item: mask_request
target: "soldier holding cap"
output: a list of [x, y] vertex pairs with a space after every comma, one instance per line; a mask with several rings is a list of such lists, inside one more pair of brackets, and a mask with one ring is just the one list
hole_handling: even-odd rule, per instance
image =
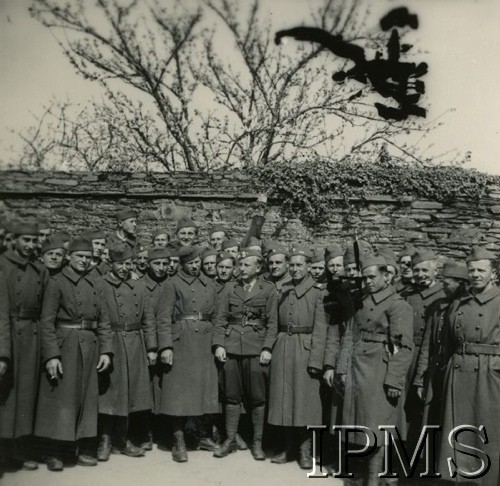
[[21, 463], [24, 469], [34, 470], [38, 465], [33, 459], [32, 445], [33, 423], [38, 392], [38, 384], [40, 369], [40, 342], [39, 323], [43, 296], [48, 284], [49, 276], [47, 269], [39, 262], [35, 260], [35, 251], [37, 247], [39, 230], [37, 224], [18, 222], [12, 230], [14, 236], [13, 247], [0, 256], [0, 268], [7, 283], [8, 297], [10, 305], [9, 312], [12, 340], [12, 364], [7, 375], [0, 382], [0, 438], [5, 439], [3, 455]]
[[112, 333], [113, 359], [113, 368], [100, 375], [99, 417], [100, 442], [97, 453], [99, 461], [108, 461], [112, 443], [121, 453], [131, 457], [144, 456], [144, 449], [137, 447], [129, 440], [129, 415], [151, 410], [152, 406], [152, 395], [149, 380], [148, 364], [155, 365], [157, 344], [155, 319], [149, 293], [143, 280], [138, 281], [131, 278], [132, 250], [127, 244], [110, 247], [111, 271], [103, 277], [101, 281], [103, 299], [109, 315]]
[[262, 260], [260, 252], [253, 250], [241, 252], [239, 260], [240, 272], [240, 280], [229, 283], [222, 292], [217, 303], [217, 311], [214, 325], [213, 344], [216, 358], [224, 364], [226, 429], [227, 439], [214, 454], [215, 457], [224, 457], [238, 448], [236, 439], [241, 407], [244, 402], [251, 410], [253, 429], [252, 456], [257, 460], [265, 460], [265, 455], [262, 449], [262, 436], [264, 427], [265, 407], [267, 392], [268, 366], [277, 332], [277, 292], [274, 284], [257, 279], [261, 270]]
[[107, 244], [109, 248], [123, 242], [129, 245], [134, 250], [136, 250], [137, 242], [136, 236], [137, 218], [137, 211], [130, 209], [123, 209], [116, 212], [117, 228], [116, 232], [111, 234], [107, 239]]
[[273, 352], [270, 374], [269, 423], [281, 427], [286, 437], [286, 446], [272, 458], [272, 462], [281, 464], [290, 460], [295, 448], [299, 442], [299, 466], [309, 470], [312, 466], [311, 448], [312, 444], [310, 432], [306, 429], [307, 425], [322, 425], [322, 408], [320, 394], [320, 380], [322, 375], [325, 345], [327, 330], [325, 319], [323, 301], [323, 292], [309, 274], [309, 267], [312, 255], [308, 248], [297, 246], [290, 251], [289, 267], [291, 280], [283, 286], [279, 298], [278, 321], [278, 336]]
[[[491, 460], [490, 470], [476, 481], [482, 485], [493, 486], [500, 483], [500, 404], [500, 328], [499, 324], [500, 308], [500, 289], [493, 284], [496, 257], [493, 253], [483, 248], [477, 247], [466, 259], [471, 292], [457, 301], [450, 310], [448, 322], [444, 324], [447, 335], [445, 339], [451, 357], [448, 362], [444, 387], [442, 424], [443, 428], [439, 458], [439, 471], [444, 475], [450, 475], [448, 467], [450, 452], [448, 437], [451, 430], [457, 426], [467, 424], [477, 427], [483, 427], [487, 440], [476, 434], [468, 434], [466, 446], [483, 451]], [[452, 458], [454, 468], [467, 472], [478, 471], [484, 466], [483, 459], [474, 454], [468, 454], [455, 451]], [[470, 481], [459, 473], [456, 477], [457, 482]]]
[[[208, 414], [218, 414], [218, 383], [217, 370], [212, 352], [212, 319], [215, 308], [216, 293], [214, 283], [201, 272], [201, 261], [199, 248], [194, 247], [183, 247], [179, 253], [181, 268], [176, 275], [167, 280], [165, 293], [166, 299], [166, 319], [157, 320], [158, 346], [160, 358], [166, 369], [162, 377], [162, 391], [160, 413], [173, 416], [174, 444], [172, 451], [173, 460], [177, 462], [186, 462], [188, 458], [184, 436], [184, 427], [187, 417], [198, 417]], [[200, 430], [207, 435], [200, 440], [200, 449], [215, 450], [216, 444], [208, 437], [208, 431]]]
[[[396, 292], [395, 287], [387, 285], [386, 264], [384, 257], [371, 255], [361, 260], [362, 273], [366, 292], [361, 308], [357, 310], [355, 316], [349, 320], [346, 337], [343, 341], [338, 361], [338, 373], [345, 376], [345, 396], [343, 410], [343, 423], [368, 427], [377, 437], [377, 451], [369, 458], [368, 473], [368, 485], [378, 484], [378, 473], [382, 471], [383, 447], [384, 435], [377, 428], [382, 424], [404, 426], [404, 414], [403, 408], [405, 383], [413, 352], [413, 327], [412, 308]], [[355, 434], [352, 439], [353, 443], [366, 444], [365, 435]], [[404, 427], [400, 431], [403, 441], [405, 438]]]
[[63, 241], [53, 237], [50, 237], [45, 240], [41, 247], [41, 259], [48, 271], [50, 276], [57, 275], [62, 269], [66, 263], [66, 252]]
[[108, 314], [99, 292], [98, 283], [87, 274], [93, 251], [91, 241], [78, 238], [69, 243], [69, 265], [50, 280], [44, 298], [41, 319], [41, 338], [43, 363], [47, 373], [41, 375], [40, 390], [35, 423], [35, 435], [51, 440], [51, 451], [47, 461], [47, 468], [52, 471], [63, 470], [62, 453], [68, 446], [59, 441], [78, 443], [78, 464], [84, 466], [94, 466], [98, 463], [93, 454], [92, 440], [97, 434], [98, 390], [98, 372], [103, 372], [110, 366], [112, 351], [111, 332]]
[[416, 372], [413, 384], [417, 387], [417, 393], [424, 402], [424, 409], [423, 424], [440, 424], [444, 375], [449, 357], [445, 354], [446, 344], [443, 340], [443, 324], [454, 301], [461, 298], [467, 294], [468, 272], [465, 264], [449, 261], [444, 264], [442, 275], [442, 282], [445, 298], [435, 300], [428, 310], [429, 317], [424, 333], [422, 345], [418, 356]]

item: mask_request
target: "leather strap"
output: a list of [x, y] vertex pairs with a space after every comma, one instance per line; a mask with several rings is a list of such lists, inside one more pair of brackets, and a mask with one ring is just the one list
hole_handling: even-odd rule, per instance
[[208, 314], [202, 313], [198, 313], [196, 314], [180, 314], [176, 316], [176, 321], [186, 320], [190, 320], [197, 321], [197, 320], [204, 321], [209, 321], [212, 317]]
[[500, 345], [490, 344], [484, 344], [476, 343], [464, 342], [457, 345], [455, 349], [456, 354], [478, 355], [480, 354], [485, 355], [500, 356]]
[[98, 327], [98, 321], [95, 321], [82, 319], [81, 321], [60, 321], [56, 322], [56, 328], [67, 328], [85, 330], [96, 330]]
[[369, 331], [361, 331], [361, 340], [368, 342], [370, 342], [387, 343], [388, 341], [387, 335], [385, 334], [378, 333]]
[[289, 326], [280, 326], [279, 328], [279, 332], [284, 332], [290, 335], [295, 334], [312, 334], [313, 330], [313, 328], [312, 327], [304, 326], [293, 326], [287, 325]]
[[118, 322], [111, 323], [111, 330], [114, 331], [136, 331], [141, 329], [141, 321], [135, 321], [137, 322], [127, 323], [116, 323]]

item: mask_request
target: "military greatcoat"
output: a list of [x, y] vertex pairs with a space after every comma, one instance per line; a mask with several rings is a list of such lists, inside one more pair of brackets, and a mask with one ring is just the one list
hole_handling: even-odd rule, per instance
[[4, 273], [0, 271], [0, 360], [4, 360], [11, 366], [10, 360], [11, 356], [11, 333], [9, 319], [9, 297], [7, 289], [7, 284]]

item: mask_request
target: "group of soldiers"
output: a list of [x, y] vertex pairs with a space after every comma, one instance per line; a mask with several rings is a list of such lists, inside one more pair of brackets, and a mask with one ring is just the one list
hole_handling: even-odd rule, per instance
[[[186, 424], [195, 417], [199, 447], [219, 458], [248, 447], [238, 432], [242, 413], [250, 418], [252, 432], [249, 447], [254, 460], [266, 460], [262, 445], [263, 433], [272, 434], [276, 450], [270, 461], [281, 465], [296, 458], [301, 469], [312, 469], [312, 436], [307, 425], [363, 425], [377, 435], [377, 451], [370, 456], [364, 476], [370, 486], [379, 483], [378, 473], [382, 471], [384, 436], [377, 426], [393, 424], [413, 451], [423, 424], [442, 425], [436, 467], [448, 479], [448, 456], [462, 472], [478, 470], [478, 457], [449, 448], [447, 432], [461, 424], [484, 425], [489, 441], [472, 436], [468, 445], [486, 451], [492, 463], [481, 484], [499, 484], [500, 441], [500, 290], [496, 284], [496, 255], [483, 248], [473, 248], [465, 262], [441, 261], [435, 253], [407, 245], [396, 253], [387, 248], [374, 248], [365, 241], [348, 242], [346, 249], [336, 242], [323, 250], [295, 243], [289, 247], [262, 237], [263, 216], [254, 217], [242, 242], [231, 239], [225, 226], [212, 227], [204, 244], [195, 221], [181, 217], [172, 240], [167, 229], [156, 229], [147, 245], [137, 237], [137, 212], [123, 208], [116, 213], [117, 228], [110, 236], [96, 228], [74, 238], [63, 232], [55, 233], [48, 221], [15, 221], [0, 228], [0, 442], [2, 461], [35, 470], [43, 459], [50, 471], [62, 471], [70, 449], [78, 465], [92, 466], [116, 453], [139, 458], [151, 449], [168, 416], [174, 461], [187, 462]], [[353, 434], [352, 442], [364, 445], [367, 438]]]

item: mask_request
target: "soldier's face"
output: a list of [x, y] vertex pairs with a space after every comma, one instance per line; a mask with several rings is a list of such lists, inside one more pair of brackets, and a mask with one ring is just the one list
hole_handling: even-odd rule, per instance
[[38, 243], [38, 235], [20, 235], [15, 238], [14, 245], [15, 250], [21, 257], [25, 258], [29, 258], [33, 253]]
[[450, 277], [443, 277], [442, 282], [443, 290], [446, 296], [446, 297], [451, 298], [455, 295], [460, 286], [461, 282], [461, 280]]
[[10, 232], [6, 232], [4, 237], [3, 244], [4, 248], [10, 249], [14, 247], [14, 234]]
[[78, 273], [85, 273], [89, 267], [91, 262], [92, 256], [92, 251], [76, 251], [69, 254], [69, 263], [70, 267]]
[[321, 279], [325, 273], [325, 263], [323, 262], [315, 262], [310, 265], [310, 273], [314, 280], [317, 281]]
[[121, 223], [121, 227], [123, 231], [127, 234], [134, 235], [136, 234], [136, 229], [137, 223], [136, 218], [130, 218], [123, 220]]
[[429, 260], [417, 264], [413, 266], [413, 277], [416, 284], [422, 287], [428, 287], [436, 280], [437, 270], [437, 262], [434, 260]]
[[136, 266], [139, 271], [144, 272], [147, 270], [148, 266], [148, 259], [147, 252], [141, 252], [137, 254]]
[[181, 228], [177, 233], [177, 239], [181, 246], [190, 246], [193, 242], [196, 236], [196, 228], [192, 227], [187, 227], [185, 228]]
[[258, 275], [261, 270], [261, 266], [260, 259], [255, 256], [251, 256], [244, 258], [239, 261], [240, 277], [243, 282], [249, 282], [253, 280]]
[[164, 248], [166, 247], [168, 242], [169, 242], [169, 238], [167, 234], [162, 234], [155, 236], [155, 238], [153, 240], [153, 244], [155, 247]]
[[4, 228], [0, 229], [0, 248], [4, 246], [4, 240], [6, 232]]
[[489, 260], [479, 260], [477, 261], [468, 262], [467, 264], [469, 279], [471, 289], [477, 292], [485, 290], [489, 288], [493, 285], [493, 280], [494, 274], [492, 262]]
[[112, 262], [111, 267], [112, 267], [112, 271], [118, 278], [122, 280], [126, 280], [129, 278], [132, 268], [132, 259], [130, 258], [120, 262]]
[[160, 258], [158, 259], [150, 260], [149, 262], [149, 266], [150, 270], [156, 278], [163, 278], [167, 274], [167, 270], [169, 265], [168, 258]]
[[226, 282], [230, 280], [233, 276], [234, 264], [232, 259], [228, 258], [219, 262], [216, 267], [217, 275], [218, 279], [222, 282]]
[[359, 276], [359, 272], [357, 268], [356, 263], [350, 263], [346, 265], [345, 266], [345, 275], [350, 278], [357, 277]]
[[331, 276], [333, 280], [338, 279], [344, 274], [343, 256], [342, 255], [333, 258], [328, 261], [327, 266], [328, 271]]
[[170, 257], [169, 260], [169, 264], [167, 270], [168, 275], [171, 276], [175, 275], [177, 273], [180, 262], [179, 257]]
[[388, 285], [392, 285], [394, 283], [397, 273], [395, 268], [391, 265], [387, 265], [386, 280]]
[[185, 273], [192, 276], [198, 276], [200, 272], [201, 268], [201, 259], [202, 258], [198, 257], [188, 262], [182, 263], [182, 267]]
[[279, 278], [285, 275], [288, 270], [288, 263], [285, 255], [281, 254], [277, 254], [269, 257], [268, 262], [268, 268], [271, 275], [276, 278]]
[[60, 269], [62, 265], [65, 258], [65, 251], [62, 249], [54, 249], [46, 252], [42, 255], [42, 260], [46, 268], [50, 270], [55, 270]]
[[386, 279], [386, 272], [382, 272], [377, 266], [370, 266], [363, 269], [362, 274], [365, 286], [366, 291], [371, 294], [377, 293], [382, 290], [387, 286]]
[[413, 277], [412, 265], [412, 261], [410, 256], [404, 256], [399, 259], [400, 270], [402, 278], [407, 279], [412, 279]]
[[105, 248], [104, 248], [101, 255], [101, 259], [104, 261], [109, 262], [109, 249]]
[[237, 246], [232, 246], [234, 247], [227, 247], [225, 251], [231, 254], [236, 257], [237, 257], [239, 251]]
[[104, 238], [100, 238], [98, 239], [94, 239], [92, 240], [93, 252], [93, 256], [96, 258], [101, 258], [106, 244], [106, 239]]
[[212, 247], [218, 251], [222, 249], [222, 242], [224, 241], [225, 237], [225, 232], [221, 231], [217, 232], [215, 232], [210, 235], [210, 243]]
[[50, 236], [52, 232], [51, 228], [42, 228], [44, 229], [39, 229], [38, 240], [38, 247], [41, 248], [42, 244], [46, 241], [49, 236], [50, 238]]
[[291, 257], [288, 266], [290, 275], [294, 281], [300, 281], [307, 276], [310, 269], [310, 265], [308, 264], [305, 256], [301, 255], [296, 255]]
[[211, 278], [215, 278], [217, 274], [216, 267], [216, 255], [211, 255], [204, 258], [203, 261], [202, 265], [203, 271], [205, 275]]

